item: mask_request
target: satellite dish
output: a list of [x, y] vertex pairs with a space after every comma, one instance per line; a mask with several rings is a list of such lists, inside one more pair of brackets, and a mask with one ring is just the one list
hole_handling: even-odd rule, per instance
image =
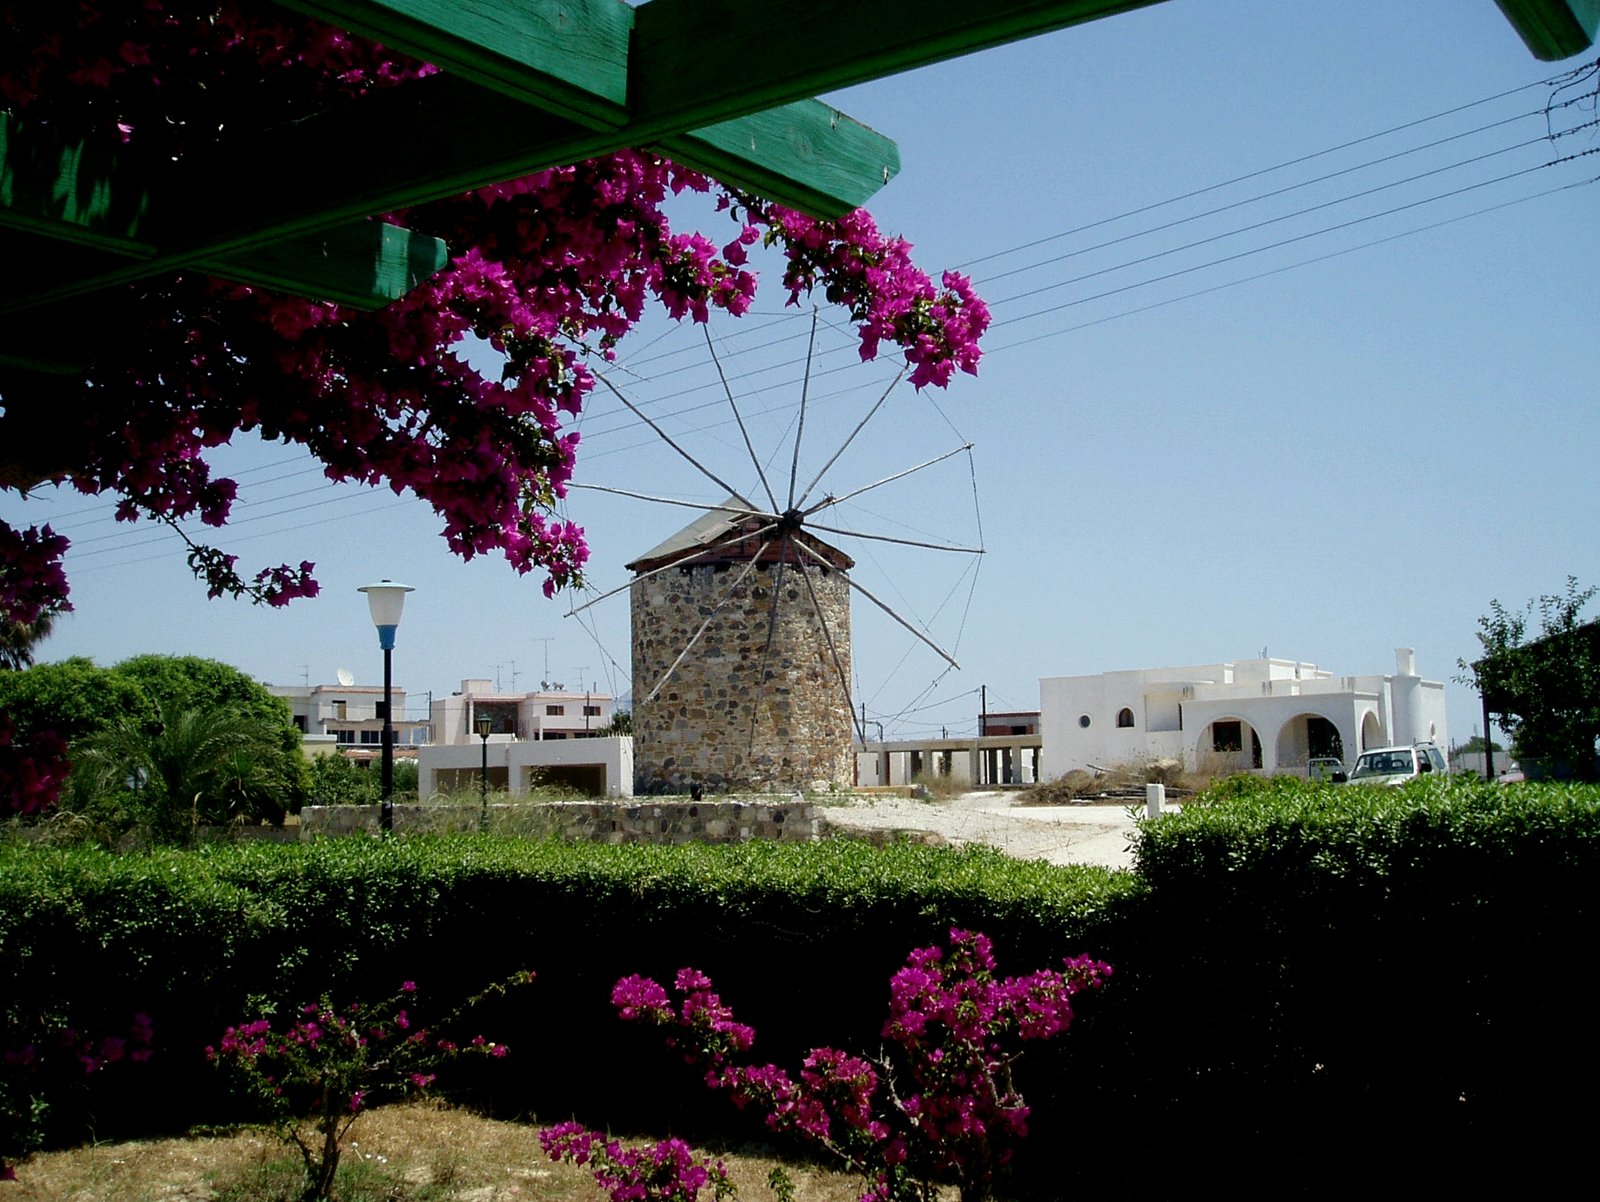
[[336, 671], [336, 678], [339, 684], [344, 687], [349, 687], [353, 685], [355, 681], [354, 675], [349, 669], [341, 667]]

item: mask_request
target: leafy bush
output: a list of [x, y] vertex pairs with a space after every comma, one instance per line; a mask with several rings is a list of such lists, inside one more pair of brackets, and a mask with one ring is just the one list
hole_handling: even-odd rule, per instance
[[[48, 764], [60, 757], [44, 754], [49, 739], [72, 744], [45, 797], [10, 782], [0, 805], [24, 813], [53, 804], [63, 787], [67, 808], [83, 816], [98, 835], [109, 840], [138, 825], [158, 841], [187, 841], [197, 821], [227, 821], [237, 817], [281, 819], [284, 812], [300, 808], [304, 769], [299, 750], [300, 740], [285, 703], [236, 668], [203, 658], [145, 655], [104, 670], [85, 658], [0, 673], [0, 726], [36, 760]], [[207, 748], [201, 764], [194, 753], [202, 746]]]
[[[307, 774], [307, 802], [314, 805], [377, 805], [381, 799], [381, 767], [376, 761], [356, 761], [338, 754], [315, 756], [310, 762]], [[396, 801], [417, 800], [419, 769], [415, 759], [396, 759], [393, 764], [393, 796]]]
[[281, 750], [298, 754], [301, 739], [285, 700], [269, 693], [266, 687], [227, 663], [201, 657], [148, 654], [125, 659], [111, 670], [121, 678], [133, 681], [154, 705], [175, 707], [181, 710], [222, 711], [267, 731]]
[[9, 714], [20, 730], [52, 729], [69, 741], [95, 733], [119, 718], [134, 720], [154, 720], [155, 704], [134, 680], [98, 666], [86, 658], [73, 658], [62, 661], [37, 665], [21, 671], [0, 672], [0, 711]]

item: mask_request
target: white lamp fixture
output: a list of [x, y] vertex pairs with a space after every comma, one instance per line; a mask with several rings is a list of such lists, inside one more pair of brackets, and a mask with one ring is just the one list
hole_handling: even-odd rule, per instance
[[362, 587], [358, 589], [367, 595], [372, 620], [378, 631], [381, 649], [388, 651], [394, 649], [395, 635], [403, 609], [405, 594], [414, 591], [413, 587], [386, 580]]

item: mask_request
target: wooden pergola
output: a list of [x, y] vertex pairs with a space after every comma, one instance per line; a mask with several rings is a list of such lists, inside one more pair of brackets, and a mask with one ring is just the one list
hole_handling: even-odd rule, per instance
[[[811, 96], [992, 46], [1160, 2], [1146, 0], [811, 0], [796, 12], [735, 0], [654, 0], [636, 7], [617, 0], [279, 0], [280, 6], [326, 21], [441, 67], [440, 73], [178, 162], [151, 161], [135, 151], [78, 142], [0, 111], [0, 245], [9, 266], [0, 285], [0, 365], [15, 373], [75, 374], [88, 364], [97, 292], [180, 268], [372, 310], [385, 305], [442, 267], [451, 251], [438, 240], [369, 218], [627, 147], [654, 148], [677, 162], [817, 216], [836, 216], [864, 204], [900, 167], [896, 144]], [[1590, 48], [1600, 19], [1600, 0], [1495, 0], [1536, 56], [1560, 60]]]

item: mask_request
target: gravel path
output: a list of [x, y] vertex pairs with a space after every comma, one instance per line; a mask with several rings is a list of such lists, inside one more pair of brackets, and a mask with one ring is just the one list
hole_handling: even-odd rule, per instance
[[876, 831], [923, 831], [935, 833], [956, 845], [982, 843], [1022, 859], [1039, 859], [1058, 864], [1082, 863], [1129, 869], [1133, 862], [1128, 843], [1136, 823], [1121, 804], [1091, 804], [1056, 806], [1018, 806], [1012, 792], [972, 792], [951, 800], [929, 801], [881, 796], [821, 810], [830, 825], [847, 830]]

